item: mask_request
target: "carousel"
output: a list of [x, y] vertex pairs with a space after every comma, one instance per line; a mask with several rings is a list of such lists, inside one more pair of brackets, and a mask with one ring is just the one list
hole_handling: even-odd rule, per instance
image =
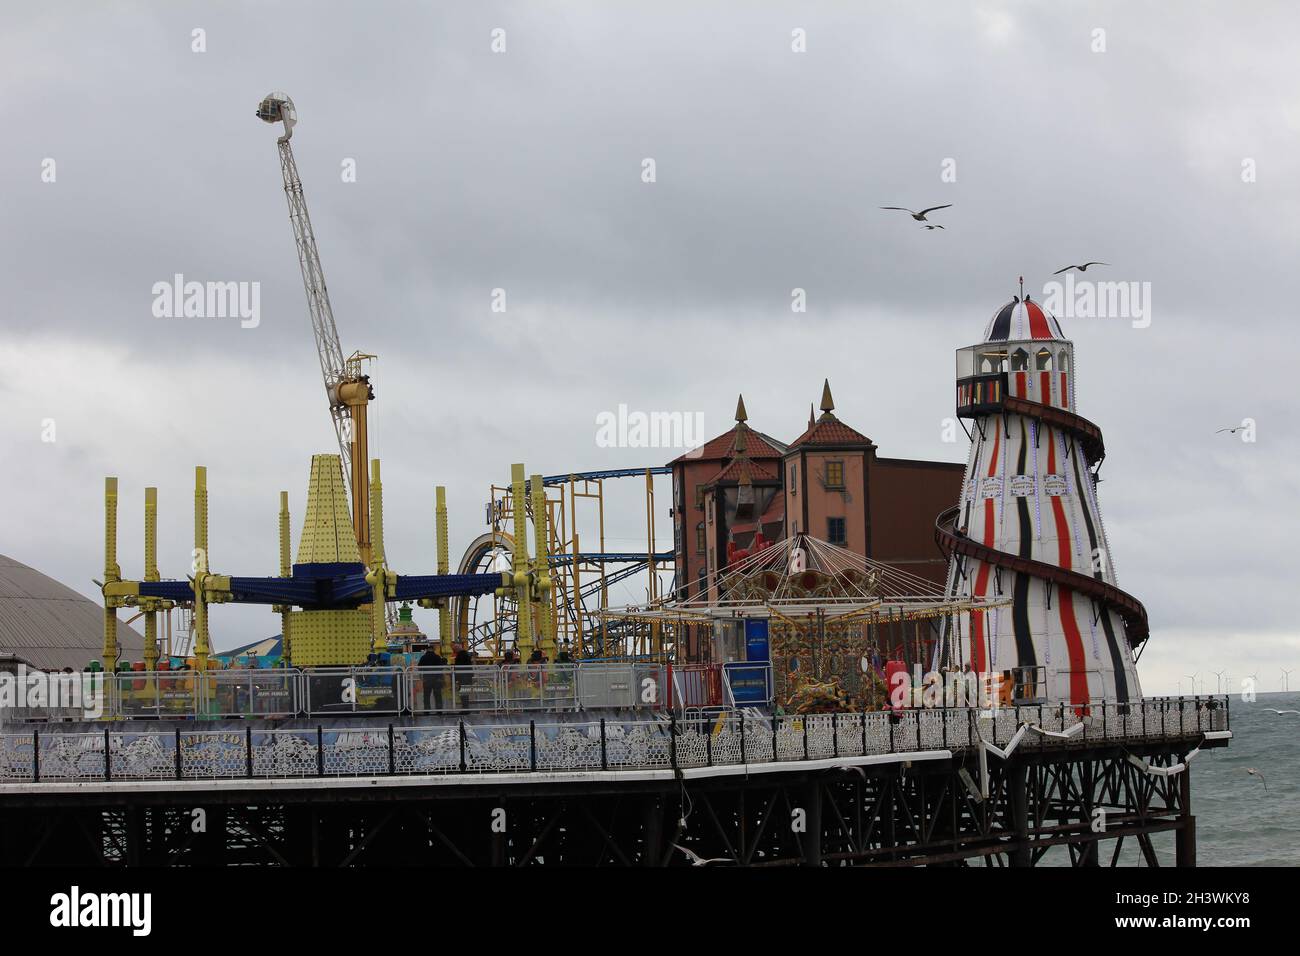
[[657, 627], [674, 649], [697, 648], [700, 662], [743, 670], [770, 668], [771, 700], [780, 712], [877, 711], [889, 707], [888, 678], [897, 671], [932, 673], [963, 670], [961, 628], [971, 611], [1006, 606], [1010, 600], [999, 597], [949, 597], [933, 582], [805, 534], [799, 534], [747, 554], [738, 553], [727, 567], [696, 599], [669, 599], [602, 612], [608, 620]]

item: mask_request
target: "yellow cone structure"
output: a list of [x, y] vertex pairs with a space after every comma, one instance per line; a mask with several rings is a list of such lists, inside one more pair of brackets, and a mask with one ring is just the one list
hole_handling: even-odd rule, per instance
[[[315, 455], [313, 459], [303, 526], [295, 563], [299, 565], [348, 563], [360, 565], [361, 559], [349, 509], [349, 497], [343, 481], [341, 458], [337, 455]], [[285, 642], [292, 649], [291, 664], [299, 667], [364, 663], [371, 648], [371, 622], [368, 608], [353, 610], [289, 611]]]

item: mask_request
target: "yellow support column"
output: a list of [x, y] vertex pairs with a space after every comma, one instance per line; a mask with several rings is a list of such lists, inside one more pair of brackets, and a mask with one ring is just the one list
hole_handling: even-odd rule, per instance
[[[279, 529], [280, 563], [280, 577], [285, 578], [292, 577], [291, 550], [291, 527], [287, 491], [283, 489], [280, 494]], [[286, 605], [280, 607], [282, 626], [282, 660], [286, 662], [291, 660], [290, 652], [291, 644], [289, 632], [290, 628], [290, 607]]]
[[194, 538], [193, 563], [194, 580], [193, 584], [194, 598], [194, 654], [196, 662], [196, 669], [202, 672], [207, 669], [209, 650], [209, 635], [207, 615], [207, 603], [205, 589], [210, 565], [208, 551], [208, 498], [205, 466], [195, 466]]
[[512, 477], [511, 492], [514, 528], [513, 545], [513, 583], [516, 591], [517, 617], [516, 647], [522, 659], [531, 654], [534, 643], [532, 623], [529, 565], [527, 550], [527, 526], [525, 480], [525, 469], [522, 463], [512, 464]]
[[[449, 558], [448, 519], [444, 486], [436, 486], [436, 520], [437, 574], [442, 575], [449, 574]], [[452, 656], [452, 622], [448, 602], [445, 598], [438, 608], [440, 653], [450, 661]]]
[[[157, 488], [148, 486], [145, 490], [145, 524], [144, 531], [145, 565], [144, 582], [156, 582], [161, 579], [157, 566], [156, 543], [157, 513]], [[145, 639], [143, 655], [146, 671], [156, 671], [159, 657], [159, 651], [157, 639], [157, 623], [158, 603], [157, 599], [141, 599], [141, 606], [146, 609], [145, 620]]]
[[385, 558], [383, 536], [382, 497], [382, 486], [380, 478], [380, 461], [376, 459], [371, 462], [369, 497], [369, 518], [371, 565], [367, 580], [372, 584], [374, 596], [371, 607], [371, 632], [372, 650], [379, 650], [386, 646], [387, 631], [385, 610], [386, 588]]
[[535, 538], [534, 579], [536, 589], [538, 628], [541, 648], [548, 661], [555, 661], [555, 636], [550, 593], [551, 585], [548, 557], [548, 518], [543, 477], [539, 474], [533, 474], [530, 481]]
[[373, 530], [368, 519], [368, 483], [367, 470], [368, 448], [368, 403], [372, 395], [368, 380], [360, 374], [360, 358], [375, 358], [356, 354], [347, 361], [349, 378], [338, 386], [339, 400], [348, 406], [348, 418], [351, 440], [351, 469], [352, 517], [355, 536], [362, 563], [369, 567], [372, 560], [372, 540]]
[[[105, 480], [105, 592], [108, 585], [121, 581], [121, 572], [116, 560], [116, 534], [118, 491], [118, 478], [108, 476]], [[118, 656], [117, 637], [117, 615], [116, 606], [110, 603], [106, 594], [102, 655], [104, 668], [110, 675], [115, 670]]]

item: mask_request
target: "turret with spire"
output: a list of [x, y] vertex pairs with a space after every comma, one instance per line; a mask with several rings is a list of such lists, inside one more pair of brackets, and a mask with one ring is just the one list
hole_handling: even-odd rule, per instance
[[821, 421], [832, 421], [836, 420], [833, 414], [834, 404], [829, 385], [829, 380], [824, 378], [824, 383], [821, 403], [820, 407], [822, 411]]

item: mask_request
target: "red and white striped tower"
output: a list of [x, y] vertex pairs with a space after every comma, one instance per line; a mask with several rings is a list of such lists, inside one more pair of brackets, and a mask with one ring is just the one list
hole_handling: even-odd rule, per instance
[[947, 647], [948, 661], [981, 672], [1011, 672], [1016, 699], [1084, 704], [1096, 700], [1127, 701], [1142, 697], [1133, 652], [1148, 636], [1146, 613], [1140, 602], [1118, 588], [1098, 504], [1095, 473], [1105, 453], [1101, 430], [1076, 413], [1073, 344], [1064, 338], [1057, 320], [1027, 296], [1017, 296], [995, 313], [980, 344], [957, 351], [957, 415], [972, 421], [970, 453], [960, 503], [940, 517], [935, 536], [950, 558], [948, 593], [960, 597], [1010, 597], [1011, 606], [967, 612], [954, 621]]

